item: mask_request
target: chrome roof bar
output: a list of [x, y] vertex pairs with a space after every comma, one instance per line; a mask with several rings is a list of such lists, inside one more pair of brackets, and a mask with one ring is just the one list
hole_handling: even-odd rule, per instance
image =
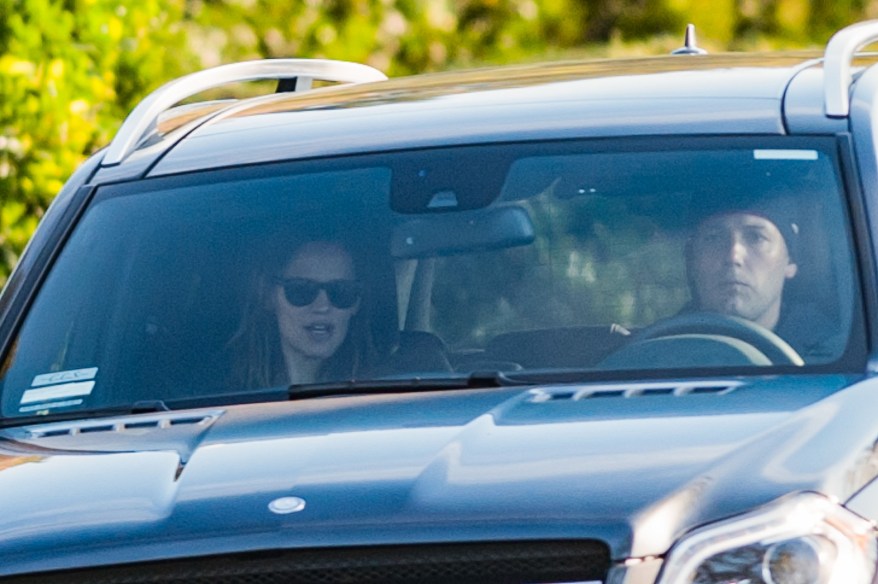
[[385, 73], [366, 65], [343, 61], [312, 59], [271, 59], [244, 62], [224, 65], [190, 74], [167, 83], [150, 94], [136, 106], [123, 123], [120, 129], [109, 146], [101, 166], [111, 166], [119, 164], [136, 148], [138, 144], [153, 128], [159, 116], [180, 101], [204, 91], [232, 83], [261, 80], [273, 80], [297, 78], [297, 91], [309, 90], [313, 79], [346, 83], [356, 83], [387, 80]]
[[878, 20], [869, 20], [849, 26], [839, 31], [832, 37], [827, 45], [824, 56], [824, 88], [825, 114], [830, 117], [848, 117], [850, 109], [850, 86], [852, 82], [851, 65], [855, 53], [862, 48], [878, 40]]

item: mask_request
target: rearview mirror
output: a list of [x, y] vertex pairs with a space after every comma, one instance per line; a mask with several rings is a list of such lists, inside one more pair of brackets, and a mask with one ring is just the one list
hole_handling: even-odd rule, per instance
[[391, 252], [394, 258], [413, 258], [437, 256], [529, 245], [534, 241], [534, 227], [528, 212], [519, 206], [508, 206], [486, 209], [438, 214], [407, 221], [395, 227], [391, 241]]

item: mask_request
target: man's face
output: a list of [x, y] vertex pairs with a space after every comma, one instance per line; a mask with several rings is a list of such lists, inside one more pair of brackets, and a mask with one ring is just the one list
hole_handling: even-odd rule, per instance
[[761, 216], [742, 212], [715, 215], [702, 222], [691, 241], [690, 269], [699, 309], [745, 318], [771, 329], [777, 324], [780, 312], [782, 292], [785, 281], [795, 276], [797, 264], [791, 263], [783, 236], [774, 223]]

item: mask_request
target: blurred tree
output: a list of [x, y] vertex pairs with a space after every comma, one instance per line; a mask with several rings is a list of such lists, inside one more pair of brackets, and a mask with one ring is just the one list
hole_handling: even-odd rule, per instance
[[292, 3], [263, 0], [0, 0], [0, 280], [4, 279], [45, 208], [68, 175], [85, 156], [107, 142], [127, 111], [149, 90], [182, 73], [227, 62], [264, 57], [324, 57], [364, 62], [396, 75], [484, 64], [545, 58], [664, 53], [680, 45], [685, 23], [696, 23], [701, 44], [712, 51], [824, 45], [831, 32], [854, 21], [878, 15], [878, 0], [652, 0], [298, 0]]
[[572, 49], [606, 42], [615, 36], [625, 39], [642, 39], [658, 33], [682, 33], [685, 22], [678, 10], [670, 6], [668, 0], [330, 0], [323, 2], [309, 1], [285, 4], [264, 0], [191, 0], [188, 5], [189, 33], [205, 65], [248, 58], [301, 56], [344, 59], [365, 62], [396, 75], [486, 63], [532, 59], [549, 51]]
[[185, 39], [176, 23], [182, 19], [182, 7], [166, 0], [142, 0], [129, 6], [106, 0], [0, 0], [0, 279], [5, 279], [47, 205], [82, 159], [107, 141], [126, 111], [161, 80], [194, 66], [184, 58]]
[[868, 0], [811, 0], [806, 33], [813, 38], [827, 38], [840, 28], [854, 22], [875, 16], [875, 3]]
[[728, 47], [732, 49], [746, 49], [755, 47], [770, 48], [800, 46], [823, 46], [835, 31], [851, 23], [866, 19], [875, 14], [876, 3], [872, 0], [735, 0], [731, 15], [733, 20], [733, 37]]

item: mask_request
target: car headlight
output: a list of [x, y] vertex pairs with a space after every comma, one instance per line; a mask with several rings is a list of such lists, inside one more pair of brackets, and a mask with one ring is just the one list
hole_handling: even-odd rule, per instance
[[671, 550], [666, 560], [659, 580], [660, 584], [872, 584], [876, 571], [876, 533], [874, 524], [823, 496], [807, 493], [782, 499], [754, 512], [710, 525], [692, 532], [679, 541]]

